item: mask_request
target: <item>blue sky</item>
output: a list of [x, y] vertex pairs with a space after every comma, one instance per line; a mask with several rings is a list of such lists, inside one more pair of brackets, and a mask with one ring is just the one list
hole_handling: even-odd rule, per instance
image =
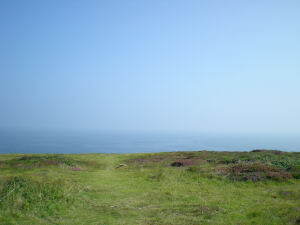
[[88, 129], [134, 131], [165, 131], [300, 134], [300, 4], [299, 0], [283, 1], [270, 0], [260, 1], [179, 1], [173, 0], [129, 1], [76, 1], [58, 0], [49, 1], [0, 1], [0, 128], [45, 129]]

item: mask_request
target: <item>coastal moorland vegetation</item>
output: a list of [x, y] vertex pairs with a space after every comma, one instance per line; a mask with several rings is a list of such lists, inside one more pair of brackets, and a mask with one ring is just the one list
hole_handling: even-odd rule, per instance
[[242, 225], [253, 224], [275, 225], [300, 224], [300, 152], [289, 152], [261, 150], [254, 150], [250, 152], [219, 152], [209, 151], [179, 152], [136, 154], [33, 154], [0, 154], [0, 224], [168, 224], [172, 225], [213, 224], [238, 224]]

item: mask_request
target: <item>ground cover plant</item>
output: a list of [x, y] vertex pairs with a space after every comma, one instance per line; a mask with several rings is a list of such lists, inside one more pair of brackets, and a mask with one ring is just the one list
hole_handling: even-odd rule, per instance
[[39, 167], [56, 166], [64, 167], [77, 168], [80, 170], [80, 167], [85, 167], [93, 164], [95, 166], [98, 164], [95, 162], [89, 162], [78, 160], [76, 160], [72, 158], [63, 156], [64, 155], [31, 155], [25, 156], [27, 155], [15, 158], [1, 162], [0, 167], [5, 168], [5, 165], [7, 168], [26, 169], [31, 169]]
[[151, 154], [104, 154], [44, 155], [4, 154], [0, 156], [0, 224], [177, 224], [300, 224], [300, 153], [292, 153], [277, 151], [255, 150], [251, 152], [215, 152], [211, 151], [159, 153]]

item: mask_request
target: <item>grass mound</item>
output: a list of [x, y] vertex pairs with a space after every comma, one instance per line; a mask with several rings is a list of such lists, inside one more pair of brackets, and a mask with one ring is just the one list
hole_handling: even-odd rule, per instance
[[51, 166], [65, 166], [77, 171], [80, 171], [80, 167], [85, 166], [96, 166], [96, 163], [83, 161], [76, 160], [71, 158], [59, 155], [35, 155], [33, 156], [23, 156], [19, 158], [9, 160], [2, 162], [2, 165], [6, 165], [10, 168], [16, 168], [29, 169], [42, 167]]
[[50, 182], [46, 182], [36, 181], [29, 177], [15, 176], [5, 180], [0, 190], [0, 210], [12, 210], [27, 211], [36, 212], [41, 215], [51, 215], [63, 208], [65, 208], [68, 203], [72, 202], [71, 192], [69, 187], [61, 180], [54, 181]]

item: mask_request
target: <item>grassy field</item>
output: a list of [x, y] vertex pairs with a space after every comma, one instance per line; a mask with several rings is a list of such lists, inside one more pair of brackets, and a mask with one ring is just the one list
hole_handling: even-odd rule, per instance
[[210, 151], [159, 153], [155, 154], [96, 154], [62, 155], [40, 155], [6, 154], [0, 155], [0, 224], [155, 224], [186, 225], [199, 224], [237, 225], [248, 224], [273, 225], [288, 224], [300, 224], [300, 153], [289, 153], [277, 151], [268, 151], [258, 150], [251, 152], [214, 152]]

